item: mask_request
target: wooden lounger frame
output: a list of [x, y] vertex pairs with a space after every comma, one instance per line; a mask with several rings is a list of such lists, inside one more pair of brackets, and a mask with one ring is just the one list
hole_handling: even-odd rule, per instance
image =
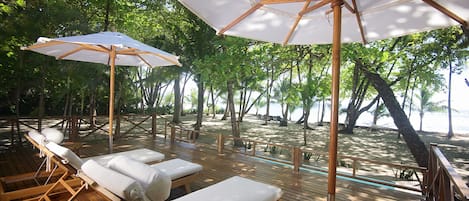
[[[54, 183], [42, 185], [11, 191], [6, 192], [4, 186], [14, 183], [19, 182], [31, 180], [35, 180], [36, 178], [49, 177], [51, 176], [56, 177], [60, 177], [67, 186], [74, 188], [81, 185], [81, 179], [77, 178], [70, 177], [70, 170], [65, 166], [63, 166], [58, 158], [54, 157], [54, 154], [49, 151], [42, 146], [37, 143], [26, 134], [25, 137], [32, 145], [38, 149], [48, 157], [51, 162], [55, 167], [53, 172], [39, 171], [17, 175], [4, 177], [0, 178], [1, 183], [0, 188], [0, 200], [4, 201], [23, 199], [34, 197], [45, 193], [57, 184]], [[49, 193], [55, 193], [62, 192], [66, 189], [63, 187], [57, 187], [59, 188], [52, 189]]]
[[[53, 174], [53, 176], [61, 176], [55, 183], [22, 189], [10, 192], [4, 192], [4, 188], [0, 184], [0, 200], [5, 201], [30, 198], [30, 200], [51, 200], [51, 196], [68, 192], [70, 196], [68, 200], [72, 200], [78, 196], [82, 191], [87, 189], [88, 187], [99, 193], [104, 200], [121, 200], [120, 198], [104, 188], [100, 186], [90, 178], [83, 173], [78, 171], [70, 165], [65, 163], [61, 158], [53, 153], [49, 150], [32, 139], [26, 134], [25, 137], [32, 145], [38, 149], [47, 157], [51, 159], [51, 164], [55, 165], [57, 169]], [[190, 184], [198, 178], [199, 172], [197, 172], [192, 174], [173, 180], [171, 185], [171, 189], [178, 188], [184, 186], [184, 190], [188, 193], [192, 192]], [[34, 179], [37, 173], [28, 173], [24, 174], [0, 178], [0, 181], [7, 183], [22, 181], [30, 179]], [[47, 176], [51, 173], [39, 172], [39, 176]]]
[[[121, 200], [120, 198], [98, 185], [92, 180], [82, 173], [77, 174], [77, 170], [70, 165], [63, 162], [63, 160], [43, 146], [37, 143], [27, 135], [24, 136], [31, 144], [42, 152], [45, 156], [49, 158], [50, 162], [55, 166], [57, 170], [51, 174], [54, 176], [60, 176], [58, 180], [54, 183], [27, 188], [17, 190], [8, 192], [5, 192], [3, 185], [0, 185], [0, 200], [4, 201], [17, 200], [53, 200], [51, 197], [59, 194], [64, 198], [64, 194], [68, 192], [71, 196], [66, 200], [72, 200], [89, 187], [98, 194], [101, 200]], [[45, 171], [41, 171], [38, 175], [36, 172], [0, 178], [1, 184], [5, 184], [23, 181], [35, 179], [36, 177], [49, 176]]]
[[172, 180], [171, 187], [171, 189], [180, 188], [178, 187], [184, 186], [186, 193], [190, 193], [192, 192], [191, 189], [190, 184], [198, 178], [199, 173], [197, 172], [174, 180]]

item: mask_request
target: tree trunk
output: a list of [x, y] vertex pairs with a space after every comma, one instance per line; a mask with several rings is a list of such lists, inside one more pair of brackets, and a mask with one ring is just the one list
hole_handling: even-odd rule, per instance
[[111, 0], [107, 0], [106, 5], [106, 9], [104, 24], [104, 30], [102, 31], [108, 31], [109, 25], [110, 24], [109, 20], [110, 8]]
[[448, 130], [447, 138], [450, 139], [454, 136], [452, 124], [452, 112], [451, 101], [452, 83], [452, 63], [450, 60], [449, 67], [448, 84], [448, 127], [449, 125]]
[[238, 117], [238, 121], [241, 122], [243, 121], [244, 113], [243, 115], [244, 111], [245, 104], [246, 98], [246, 91], [247, 89], [243, 86], [241, 90], [240, 91], [240, 97], [239, 106]]
[[[16, 133], [18, 137], [18, 145], [22, 145], [20, 131], [20, 126], [19, 121], [21, 113], [20, 114], [20, 109], [21, 99], [20, 101], [21, 93], [21, 85], [19, 80], [18, 78], [15, 92], [15, 106], [16, 122], [15, 120], [16, 126]], [[13, 137], [11, 142], [13, 146], [14, 141], [14, 138]]]
[[421, 110], [419, 114], [420, 120], [419, 127], [419, 131], [422, 131], [423, 120], [424, 112]]
[[91, 90], [90, 99], [90, 108], [89, 112], [90, 116], [90, 128], [93, 129], [96, 127], [96, 114], [97, 116], [96, 107], [96, 95], [97, 91], [96, 88], [94, 88]]
[[195, 131], [195, 136], [192, 136], [196, 139], [198, 139], [199, 135], [199, 132], [202, 125], [203, 116], [204, 108], [204, 95], [205, 91], [204, 88], [204, 84], [202, 80], [200, 73], [197, 77], [197, 81], [198, 80], [197, 84], [198, 88], [198, 97], [197, 104], [198, 102], [197, 109], [197, 119], [194, 128], [196, 132]]
[[[284, 126], [284, 127], [288, 126], [288, 114], [290, 105], [289, 104], [287, 100], [285, 111], [283, 112], [283, 116], [280, 122], [280, 126]], [[292, 86], [293, 72], [293, 63], [290, 69], [289, 76], [289, 88], [293, 87]], [[287, 96], [288, 98], [288, 95]]]
[[417, 78], [414, 78], [413, 86], [412, 86], [409, 105], [409, 110], [408, 117], [411, 118], [412, 113], [413, 99], [416, 86], [417, 80]]
[[[265, 118], [265, 123], [263, 124], [267, 125], [269, 120], [270, 120], [270, 104], [271, 90], [273, 82], [273, 66], [272, 68], [272, 72], [270, 80], [267, 81], [267, 92], [266, 96], [267, 102]], [[267, 73], [269, 73], [268, 71]]]
[[378, 99], [376, 103], [376, 108], [373, 114], [373, 120], [372, 125], [375, 126], [377, 125], [377, 121], [378, 121], [380, 111], [379, 110], [381, 103], [380, 104], [380, 99]]
[[294, 123], [299, 125], [303, 123], [304, 119], [304, 108], [303, 111], [302, 116]]
[[216, 115], [216, 109], [214, 95], [213, 87], [211, 84], [210, 88], [211, 96], [212, 106], [212, 110], [213, 114], [212, 119], [215, 119]]
[[[232, 134], [232, 136], [236, 138], [240, 138], [240, 134], [239, 127], [236, 116], [234, 101], [233, 87], [233, 83], [232, 81], [228, 81], [227, 84], [228, 98], [227, 102], [229, 103], [229, 107], [231, 120]], [[235, 139], [234, 142], [234, 146], [238, 147], [243, 146], [243, 142], [241, 140], [237, 139]]]
[[[137, 74], [138, 80], [140, 92], [142, 97], [140, 101], [141, 106], [141, 110], [142, 114], [145, 114], [145, 101], [144, 103], [145, 97], [145, 91], [143, 83], [143, 81], [140, 71], [142, 68], [141, 66], [139, 69], [138, 67]], [[149, 106], [151, 107], [154, 105]]]
[[421, 140], [412, 126], [404, 111], [403, 111], [392, 90], [386, 82], [378, 74], [368, 71], [368, 69], [363, 68], [365, 75], [377, 91], [384, 102], [393, 119], [395, 124], [398, 128], [398, 131], [402, 134], [407, 146], [414, 157], [418, 165], [422, 167], [428, 167], [428, 157], [429, 155], [428, 150], [425, 145]]
[[[66, 93], [65, 96], [65, 103], [63, 113], [62, 119], [69, 119], [67, 114], [68, 112], [68, 108], [70, 103], [69, 99], [70, 97], [70, 93], [68, 91], [69, 91], [68, 89]], [[69, 121], [62, 121], [61, 128], [62, 132], [64, 132], [65, 131], [67, 126]], [[67, 125], [64, 125], [65, 122]]]
[[364, 107], [365, 108], [360, 109], [363, 102], [365, 98], [367, 91], [369, 87], [369, 80], [365, 79], [361, 72], [360, 73], [361, 63], [356, 60], [355, 64], [353, 76], [352, 96], [349, 102], [347, 109], [346, 128], [341, 132], [348, 134], [353, 134], [353, 130], [359, 117], [363, 112], [368, 110], [374, 103], [371, 103]]
[[303, 124], [304, 122], [303, 131], [303, 139], [304, 141], [303, 146], [307, 146], [307, 129], [309, 128], [307, 119], [309, 118], [310, 110], [304, 110], [304, 119]]
[[325, 99], [323, 96], [322, 103], [321, 116], [320, 120], [318, 124], [318, 126], [323, 126], [324, 119], [325, 113]]
[[221, 119], [222, 120], [226, 120], [228, 116], [228, 114], [230, 111], [229, 102], [227, 97], [227, 99], [225, 107], [224, 113]]
[[180, 123], [181, 109], [181, 98], [180, 81], [179, 73], [174, 81], [174, 112], [172, 122], [175, 123]]
[[42, 129], [42, 121], [44, 116], [45, 106], [45, 102], [44, 100], [46, 83], [45, 82], [45, 71], [44, 66], [41, 65], [40, 69], [41, 73], [41, 77], [40, 92], [39, 101], [38, 120], [38, 130], [41, 131]]

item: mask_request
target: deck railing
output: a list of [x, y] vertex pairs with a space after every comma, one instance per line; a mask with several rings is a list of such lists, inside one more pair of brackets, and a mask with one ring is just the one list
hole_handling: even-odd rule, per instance
[[[22, 135], [23, 133], [33, 129], [38, 131], [46, 127], [53, 127], [63, 131], [70, 141], [78, 141], [89, 136], [100, 136], [98, 134], [106, 135], [109, 130], [105, 127], [108, 125], [107, 116], [96, 116], [92, 118], [92, 120], [78, 116], [70, 116], [66, 117], [58, 116], [49, 116], [42, 119], [35, 117], [1, 117], [0, 121], [3, 126], [8, 126], [11, 128], [10, 135], [10, 144], [13, 145], [22, 143]], [[125, 136], [131, 133], [135, 133], [155, 136], [158, 134], [163, 134], [165, 139], [167, 134], [166, 129], [169, 121], [163, 117], [156, 114], [146, 115], [139, 115], [125, 114], [127, 115], [116, 116], [115, 118], [116, 122], [114, 132], [116, 140], [120, 137]], [[158, 122], [166, 128], [163, 129], [158, 129]], [[121, 123], [124, 123], [130, 126], [121, 127]], [[46, 123], [44, 120], [53, 120]]]
[[[317, 156], [321, 155], [323, 159], [327, 161], [327, 153], [311, 150], [307, 148], [303, 148], [258, 140], [246, 138], [234, 137], [230, 135], [207, 133], [202, 133], [205, 137], [212, 138], [212, 140], [204, 139], [204, 143], [194, 138], [196, 131], [191, 128], [187, 128], [180, 125], [176, 125], [169, 123], [170, 131], [170, 136], [171, 142], [178, 141], [201, 144], [206, 144], [215, 148], [219, 154], [223, 154], [228, 151], [244, 154], [291, 166], [294, 173], [298, 173], [302, 169], [306, 169], [324, 172], [328, 173], [326, 168], [305, 164], [307, 163], [305, 154], [312, 154]], [[415, 166], [391, 163], [367, 159], [351, 156], [339, 155], [339, 161], [343, 163], [349, 161], [351, 165], [347, 165], [349, 172], [337, 172], [338, 175], [373, 183], [407, 190], [415, 191], [424, 194], [425, 186], [423, 179], [427, 173], [427, 169]], [[396, 171], [406, 171], [412, 173], [410, 176], [416, 180], [413, 185], [406, 185], [401, 182], [396, 182], [396, 180], [404, 180], [407, 178], [399, 178], [399, 174], [396, 172], [395, 175], [385, 177], [389, 179], [378, 178], [368, 175], [360, 175], [359, 172], [365, 172], [365, 167], [374, 166], [383, 166], [389, 169], [396, 169]], [[243, 146], [234, 146], [235, 141], [243, 141]], [[341, 166], [344, 168], [343, 164], [337, 164]]]
[[429, 162], [429, 166], [426, 181], [427, 184], [426, 195], [427, 200], [432, 201], [454, 201], [456, 200], [465, 201], [469, 200], [469, 189], [460, 176], [455, 170], [440, 150], [436, 144], [431, 144], [430, 147]]

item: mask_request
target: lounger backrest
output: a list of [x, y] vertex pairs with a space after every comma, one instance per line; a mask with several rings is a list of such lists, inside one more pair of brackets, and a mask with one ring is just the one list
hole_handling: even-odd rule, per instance
[[68, 163], [77, 170], [79, 170], [81, 167], [83, 163], [83, 162], [80, 157], [75, 154], [74, 152], [67, 148], [59, 145], [53, 142], [50, 142], [46, 144], [46, 148], [50, 150], [50, 151], [58, 156], [63, 159], [65, 163]]
[[164, 201], [169, 197], [171, 188], [171, 178], [167, 174], [156, 169], [148, 165], [125, 156], [117, 156], [108, 162], [108, 167], [123, 174], [132, 178], [139, 182], [145, 191], [145, 195], [152, 201]]
[[28, 136], [35, 142], [39, 145], [44, 145], [46, 142], [46, 137], [40, 134], [38, 131], [34, 130], [30, 130], [28, 133]]
[[148, 200], [144, 194], [141, 186], [137, 181], [127, 176], [103, 166], [93, 160], [87, 160], [82, 166], [82, 172], [98, 184], [103, 187], [125, 200], [133, 201], [134, 200]]
[[64, 136], [64, 134], [60, 131], [54, 128], [43, 128], [41, 132], [46, 138], [48, 142], [54, 142], [58, 144], [63, 142]]

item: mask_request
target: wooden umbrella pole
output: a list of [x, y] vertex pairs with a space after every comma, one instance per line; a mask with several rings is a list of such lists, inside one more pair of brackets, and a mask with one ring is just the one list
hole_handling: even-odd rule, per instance
[[113, 153], [113, 127], [114, 99], [114, 92], [115, 72], [115, 64], [116, 50], [114, 46], [111, 46], [110, 59], [110, 84], [109, 111], [109, 133], [108, 131], [109, 137], [109, 153]]
[[332, 52], [332, 87], [331, 102], [332, 102], [330, 126], [330, 140], [329, 151], [328, 174], [328, 195], [327, 200], [331, 201], [335, 201], [336, 185], [336, 175], [337, 155], [338, 133], [338, 116], [339, 94], [340, 72], [340, 59], [341, 37], [341, 16], [342, 18], [341, 7], [344, 1], [340, 0], [337, 0], [331, 3], [334, 13], [333, 35]]

